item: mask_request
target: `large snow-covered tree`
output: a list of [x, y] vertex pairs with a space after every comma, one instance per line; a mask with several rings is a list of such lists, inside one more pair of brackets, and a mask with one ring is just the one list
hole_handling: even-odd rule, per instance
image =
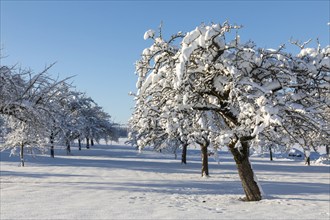
[[249, 144], [252, 140], [258, 139], [260, 133], [277, 133], [276, 129], [281, 131], [284, 145], [291, 142], [296, 142], [305, 147], [310, 145], [313, 141], [304, 133], [328, 134], [328, 130], [324, 129], [324, 114], [320, 109], [327, 107], [320, 94], [329, 92], [329, 47], [322, 49], [302, 49], [301, 53], [296, 56], [283, 52], [283, 46], [276, 50], [256, 49], [252, 42], [240, 43], [239, 36], [230, 41], [226, 41], [226, 33], [237, 28], [226, 23], [222, 25], [201, 26], [186, 35], [183, 41], [176, 72], [179, 82], [174, 86], [187, 97], [186, 105], [194, 110], [215, 111], [221, 118], [222, 124], [218, 142], [223, 145], [227, 145], [234, 156], [247, 200], [261, 200], [261, 193], [248, 158]]
[[[202, 25], [185, 35], [179, 47], [171, 53], [160, 50], [159, 56], [154, 56], [152, 73], [147, 76], [150, 70], [149, 62], [139, 62], [139, 69], [144, 70], [139, 72], [138, 91], [144, 93], [147, 89], [152, 90], [154, 85], [149, 81], [164, 81], [162, 76], [170, 77], [171, 88], [175, 93], [175, 98], [171, 98], [171, 105], [182, 111], [187, 111], [193, 115], [210, 112], [215, 115], [206, 114], [209, 123], [202, 129], [208, 133], [209, 140], [217, 146], [227, 146], [233, 155], [246, 197], [246, 201], [256, 201], [262, 199], [261, 190], [249, 160], [249, 150], [251, 142], [257, 142], [265, 137], [275, 142], [287, 145], [298, 144], [306, 149], [313, 145], [329, 141], [329, 123], [326, 112], [329, 108], [329, 99], [330, 67], [330, 47], [307, 48], [303, 45], [299, 54], [295, 56], [284, 51], [284, 45], [276, 49], [266, 49], [258, 48], [251, 42], [241, 43], [239, 34], [228, 40], [231, 31], [239, 29], [239, 26], [233, 26], [226, 22], [222, 24]], [[154, 37], [154, 31], [147, 31], [144, 38]], [[137, 100], [141, 102], [150, 99], [150, 93], [142, 100]], [[168, 115], [168, 110], [159, 108], [158, 111], [165, 111]], [[149, 53], [148, 48], [142, 54]], [[168, 43], [165, 48], [172, 48]], [[212, 125], [216, 125], [216, 130]]]

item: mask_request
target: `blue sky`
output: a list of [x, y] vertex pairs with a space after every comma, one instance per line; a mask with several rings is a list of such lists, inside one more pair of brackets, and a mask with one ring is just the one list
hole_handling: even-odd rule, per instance
[[[253, 40], [259, 47], [276, 48], [283, 43], [287, 44], [291, 37], [303, 41], [319, 38], [322, 46], [329, 45], [329, 28], [327, 24], [330, 20], [329, 9], [329, 0], [292, 1], [126, 1], [16, 1], [1, 0], [1, 55], [6, 57], [1, 60], [1, 65], [11, 65], [18, 64], [25, 68], [30, 68], [36, 72], [41, 71], [46, 65], [57, 62], [50, 72], [54, 77], [64, 78], [75, 75], [72, 80], [77, 90], [84, 92], [91, 97], [110, 114], [115, 122], [126, 123], [130, 117], [134, 103], [132, 98], [127, 94], [131, 91], [136, 92], [135, 85], [137, 77], [134, 73], [134, 62], [140, 58], [141, 51], [150, 45], [152, 41], [144, 41], [143, 36], [146, 30], [158, 28], [159, 24], [163, 21], [163, 35], [169, 36], [179, 31], [186, 32], [190, 31], [203, 22], [207, 24], [212, 23], [222, 23], [226, 20], [233, 24], [240, 24], [245, 27], [238, 32], [242, 41]], [[296, 49], [288, 45], [286, 51], [296, 53]]]

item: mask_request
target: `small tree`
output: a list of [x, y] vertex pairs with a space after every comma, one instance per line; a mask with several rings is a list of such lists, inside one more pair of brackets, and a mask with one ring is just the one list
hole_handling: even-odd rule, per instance
[[5, 148], [19, 147], [20, 151], [19, 150], [20, 160], [20, 164], [23, 168], [25, 165], [24, 156], [25, 148], [31, 149], [31, 153], [35, 149], [44, 150], [45, 146], [45, 141], [43, 133], [44, 130], [42, 125], [37, 121], [30, 121], [26, 123], [13, 118], [13, 119], [9, 120], [8, 127], [9, 125], [10, 132], [6, 134], [5, 139]]

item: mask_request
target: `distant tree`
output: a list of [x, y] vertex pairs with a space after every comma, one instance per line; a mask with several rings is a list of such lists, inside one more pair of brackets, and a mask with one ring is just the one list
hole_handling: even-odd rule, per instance
[[93, 126], [91, 126], [92, 136], [92, 140], [96, 140], [98, 143], [102, 138], [106, 141], [112, 140], [117, 141], [118, 141], [119, 135], [116, 130], [116, 124], [111, 121], [111, 116], [103, 110], [100, 106], [97, 105], [92, 108], [94, 117], [93, 122]]
[[114, 124], [113, 127], [114, 125], [115, 132], [119, 138], [127, 138], [128, 136], [128, 131], [129, 129], [127, 125], [119, 124]]
[[61, 108], [61, 112], [57, 113], [57, 118], [58, 132], [57, 133], [59, 141], [67, 146], [67, 153], [70, 154], [71, 148], [71, 144], [69, 144], [78, 138], [79, 149], [81, 150], [81, 139], [86, 138], [87, 142], [87, 148], [91, 148], [89, 144], [94, 145], [94, 140], [98, 142], [101, 139], [109, 140], [108, 139], [116, 140], [116, 135], [113, 126], [114, 123], [110, 122], [111, 117], [108, 113], [104, 112], [102, 108], [96, 104], [92, 98], [88, 97], [84, 94], [79, 92], [73, 91], [67, 89], [62, 92], [67, 95], [59, 101]]

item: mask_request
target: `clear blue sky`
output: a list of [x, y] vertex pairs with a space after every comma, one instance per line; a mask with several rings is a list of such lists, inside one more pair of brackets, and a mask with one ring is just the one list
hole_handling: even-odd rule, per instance
[[[73, 83], [79, 91], [85, 92], [90, 96], [111, 115], [115, 122], [126, 123], [130, 117], [134, 103], [128, 93], [136, 91], [135, 86], [137, 78], [134, 72], [134, 62], [138, 60], [143, 49], [150, 45], [152, 41], [143, 41], [143, 35], [147, 29], [156, 29], [163, 20], [163, 34], [168, 36], [179, 31], [185, 32], [190, 31], [203, 22], [207, 24], [212, 23], [222, 23], [226, 20], [234, 24], [241, 24], [245, 27], [239, 31], [242, 41], [253, 40], [259, 47], [276, 48], [283, 43], [287, 44], [291, 37], [303, 41], [319, 38], [320, 42], [324, 46], [329, 44], [329, 28], [327, 24], [330, 20], [329, 9], [329, 0], [293, 1], [105, 1], [29, 1], [1, 0], [1, 55], [7, 57], [1, 60], [1, 65], [8, 65], [19, 64], [23, 67], [28, 67], [37, 72], [41, 71], [47, 64], [58, 62], [49, 72], [55, 77], [63, 78], [74, 75]], [[288, 45], [287, 50], [291, 52], [297, 52]]]

